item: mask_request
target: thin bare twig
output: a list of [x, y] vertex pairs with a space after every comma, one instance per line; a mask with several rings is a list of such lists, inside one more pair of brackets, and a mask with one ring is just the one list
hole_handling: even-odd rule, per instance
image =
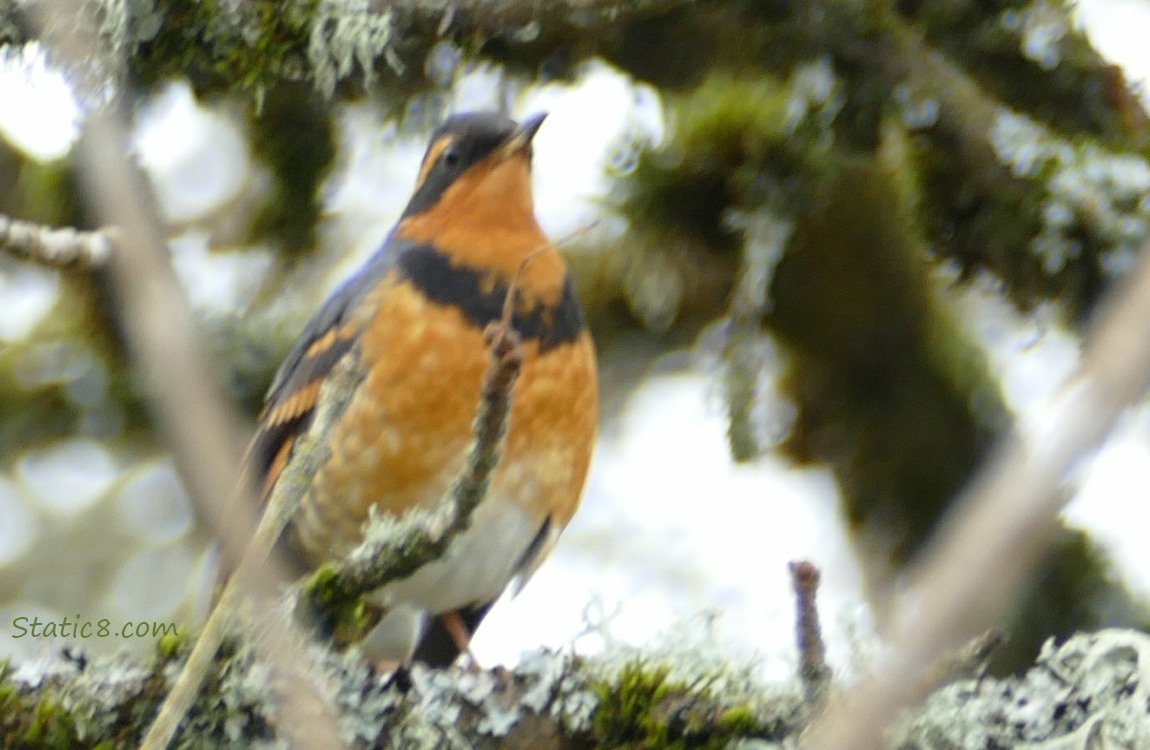
[[[124, 125], [107, 115], [90, 118], [80, 149], [86, 190], [102, 214], [124, 228], [110, 267], [121, 304], [124, 327], [147, 386], [155, 417], [195, 502], [215, 524], [225, 561], [236, 561], [247, 546], [257, 504], [244, 496], [249, 488], [234, 489], [240, 484], [236, 466], [242, 453], [238, 426], [215, 385], [215, 379], [199, 347], [190, 310], [171, 268], [159, 226], [134, 197], [143, 188], [124, 159]], [[339, 747], [338, 728], [327, 699], [306, 676], [309, 664], [288, 624], [264, 617], [266, 631], [256, 647], [289, 682], [283, 696], [289, 714], [306, 707], [315, 720], [289, 730], [299, 747]], [[272, 594], [284, 578], [281, 565], [251, 565], [249, 555], [243, 557], [242, 589], [263, 599]], [[150, 732], [146, 747], [166, 748], [186, 710], [182, 712], [163, 712]], [[202, 648], [198, 660], [209, 664], [216, 649]], [[105, 187], [105, 180], [117, 187]]]
[[[293, 460], [280, 476], [274, 487], [266, 508], [249, 543], [246, 537], [234, 540], [241, 545], [242, 557], [204, 626], [185, 664], [161, 706], [140, 750], [162, 750], [167, 747], [198, 694], [216, 653], [232, 625], [231, 619], [243, 601], [254, 592], [259, 595], [260, 606], [266, 608], [280, 582], [288, 580], [284, 565], [275, 554], [275, 544], [298, 508], [317, 469], [329, 456], [329, 446], [322, 436], [329, 434], [355, 389], [360, 375], [353, 363], [346, 361], [337, 364], [324, 383], [316, 412], [307, 433], [299, 437], [293, 447]], [[298, 642], [294, 623], [274, 617], [264, 620], [272, 626], [265, 636], [268, 642], [266, 651], [274, 653], [286, 648], [289, 656], [270, 659], [298, 681], [305, 678], [299, 664], [302, 656], [292, 642]], [[230, 510], [244, 516], [258, 505], [242, 494], [250, 489], [243, 483], [232, 502], [236, 507]], [[315, 735], [312, 747], [332, 746], [337, 736], [332, 718], [331, 735]], [[298, 703], [315, 688], [289, 691], [286, 701]]]
[[796, 598], [796, 635], [800, 661], [800, 677], [807, 700], [813, 706], [817, 706], [825, 696], [832, 672], [825, 661], [825, 649], [817, 607], [817, 592], [821, 575], [819, 569], [808, 561], [795, 561], [788, 565]]
[[1069, 469], [1099, 447], [1124, 409], [1144, 394], [1150, 383], [1150, 241], [1144, 245], [1138, 267], [1112, 297], [1087, 343], [1079, 372], [1065, 384], [1046, 412], [1045, 428], [1040, 434], [1016, 435], [1005, 442], [974, 484], [922, 564], [914, 571], [901, 615], [887, 637], [894, 648], [872, 679], [841, 696], [822, 721], [810, 729], [804, 746], [813, 750], [862, 750], [879, 747], [883, 731], [900, 709], [921, 699], [930, 686], [929, 669], [938, 659], [975, 635], [1019, 588], [1040, 560], [1058, 526], [1057, 517], [1065, 498], [1059, 489]]
[[55, 229], [0, 215], [0, 249], [48, 267], [65, 269], [76, 267], [86, 269], [98, 268], [107, 265], [111, 260], [114, 244], [108, 229], [91, 232], [78, 231], [72, 228]]
[[502, 309], [500, 321], [504, 327], [510, 328], [512, 320], [516, 295], [521, 277], [531, 260], [544, 252], [551, 251], [580, 237], [591, 231], [599, 224], [599, 220], [595, 220], [562, 236], [554, 242], [544, 242], [524, 256], [517, 267], [516, 272], [509, 285]]
[[[246, 494], [236, 471], [242, 445], [237, 422], [221, 393], [199, 345], [191, 309], [170, 264], [164, 234], [149, 186], [140, 171], [129, 163], [126, 119], [108, 99], [111, 81], [76, 77], [80, 85], [92, 87], [81, 92], [96, 110], [85, 123], [77, 151], [82, 187], [95, 212], [108, 224], [119, 228], [109, 266], [125, 336], [141, 374], [159, 432], [165, 438], [190, 497], [216, 526], [226, 560], [237, 560], [255, 526], [254, 504], [241, 497], [240, 509], [226, 507], [237, 486]], [[309, 663], [287, 625], [268, 617], [265, 638], [255, 644], [286, 681], [283, 697], [287, 713], [306, 713], [311, 721], [288, 728], [297, 748], [340, 747], [338, 727], [327, 698], [307, 676]], [[53, 57], [75, 70], [92, 70], [94, 59], [114, 59], [91, 24], [78, 23], [73, 19], [85, 17], [79, 0], [59, 0], [55, 3], [31, 6], [29, 21], [41, 32], [50, 26], [54, 31], [44, 37]], [[261, 592], [272, 592], [282, 577], [277, 566], [262, 565], [246, 582]], [[168, 735], [152, 747], [165, 747], [184, 716], [182, 712], [163, 728]]]

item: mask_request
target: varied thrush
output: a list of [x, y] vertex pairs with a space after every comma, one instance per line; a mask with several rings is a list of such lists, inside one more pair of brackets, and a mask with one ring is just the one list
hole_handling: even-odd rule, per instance
[[516, 275], [512, 326], [522, 339], [523, 366], [515, 386], [502, 458], [469, 528], [454, 539], [446, 555], [373, 594], [370, 601], [387, 611], [372, 655], [395, 660], [414, 658], [433, 665], [447, 665], [461, 652], [490, 606], [513, 581], [524, 582], [550, 550], [578, 506], [597, 430], [598, 389], [594, 348], [563, 259], [546, 238], [535, 217], [531, 184], [532, 141], [546, 115], [536, 115], [519, 125], [499, 113], [472, 113], [453, 116], [432, 135], [408, 206], [382, 246], [312, 317], [273, 381], [248, 459], [266, 498], [293, 457], [293, 442], [309, 428], [323, 396], [321, 386], [338, 362], [355, 368], [358, 384], [326, 435], [331, 457], [316, 471], [284, 539], [293, 557], [309, 568], [343, 556], [359, 541], [370, 509], [397, 516], [416, 508], [434, 508], [464, 467], [488, 356], [483, 337], [484, 327], [500, 318], [508, 289]]

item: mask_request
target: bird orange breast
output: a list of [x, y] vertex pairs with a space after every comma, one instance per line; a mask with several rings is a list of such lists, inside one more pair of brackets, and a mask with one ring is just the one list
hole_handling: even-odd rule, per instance
[[[372, 505], [387, 513], [402, 515], [407, 509], [434, 507], [462, 469], [478, 404], [480, 386], [488, 361], [481, 328], [459, 304], [436, 303], [414, 283], [396, 274], [382, 284], [378, 311], [362, 336], [359, 355], [365, 377], [331, 438], [331, 459], [316, 475], [295, 528], [300, 543], [313, 564], [327, 560], [359, 541], [361, 525]], [[593, 347], [588, 334], [581, 330], [560, 343], [552, 340], [556, 322], [541, 310], [534, 326], [530, 316], [519, 316], [519, 327], [525, 337], [523, 369], [514, 389], [506, 443], [489, 491], [495, 502], [513, 501], [541, 525], [547, 518], [560, 530], [576, 509], [592, 451], [597, 421], [597, 385]]]

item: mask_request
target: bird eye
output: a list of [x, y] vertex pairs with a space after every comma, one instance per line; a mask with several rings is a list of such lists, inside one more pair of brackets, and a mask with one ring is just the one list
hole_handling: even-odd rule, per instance
[[450, 169], [454, 169], [459, 166], [461, 159], [458, 149], [453, 146], [445, 150], [443, 157], [443, 164]]

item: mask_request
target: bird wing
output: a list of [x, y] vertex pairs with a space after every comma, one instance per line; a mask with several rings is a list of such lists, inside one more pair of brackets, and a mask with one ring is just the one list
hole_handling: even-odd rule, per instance
[[265, 398], [265, 405], [245, 459], [245, 466], [254, 485], [260, 489], [261, 499], [265, 500], [288, 461], [294, 441], [309, 426], [319, 399], [321, 387], [335, 365], [354, 348], [361, 332], [364, 317], [355, 314], [364, 300], [389, 272], [400, 250], [390, 238], [388, 242], [354, 275], [339, 288], [312, 317], [280, 367]]

